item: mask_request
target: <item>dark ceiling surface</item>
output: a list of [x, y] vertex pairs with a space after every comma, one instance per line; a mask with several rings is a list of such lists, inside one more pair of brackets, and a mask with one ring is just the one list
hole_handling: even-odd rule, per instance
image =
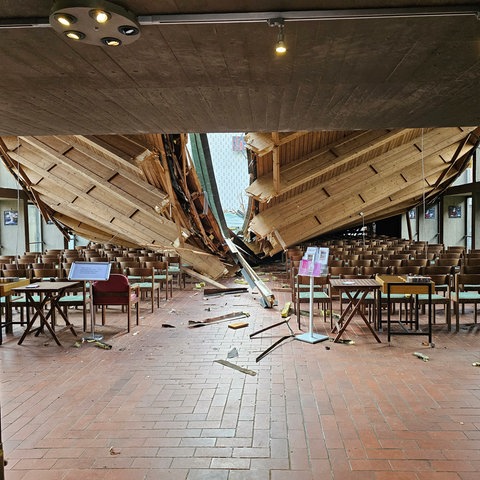
[[[186, 132], [337, 130], [480, 125], [480, 20], [473, 15], [452, 16], [286, 21], [285, 28], [288, 53], [279, 59], [273, 52], [277, 31], [265, 22], [188, 25], [142, 25], [140, 39], [130, 45], [112, 48], [73, 43], [50, 28], [0, 28], [0, 135], [128, 134]], [[166, 1], [140, 0], [116, 2], [138, 15], [243, 12], [279, 12], [329, 9], [427, 8], [466, 5], [480, 9], [479, 1], [269, 1], [263, 0], [241, 1]], [[0, 1], [0, 24], [11, 18], [47, 19], [53, 2], [46, 0]]]

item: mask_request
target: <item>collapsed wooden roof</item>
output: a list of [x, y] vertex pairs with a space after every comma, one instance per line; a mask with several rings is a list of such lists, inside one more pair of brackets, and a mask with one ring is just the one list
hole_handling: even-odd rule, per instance
[[44, 217], [53, 221], [64, 231], [72, 231], [90, 240], [129, 246], [147, 246], [154, 249], [176, 251], [198, 272], [216, 279], [227, 271], [223, 262], [231, 257], [217, 222], [205, 204], [205, 197], [186, 150], [186, 135], [139, 135], [135, 136], [92, 136], [2, 137], [0, 147], [4, 162], [42, 212]]
[[253, 161], [252, 173], [254, 180], [246, 191], [254, 200], [251, 204], [249, 231], [250, 248], [257, 253], [272, 255], [287, 247], [339, 229], [345, 229], [362, 223], [360, 212], [364, 213], [365, 223], [403, 213], [426, 200], [430, 202], [446, 188], [466, 166], [480, 135], [480, 127], [454, 127], [448, 128], [313, 132], [275, 133], [250, 133], [246, 135], [247, 147], [252, 151]]

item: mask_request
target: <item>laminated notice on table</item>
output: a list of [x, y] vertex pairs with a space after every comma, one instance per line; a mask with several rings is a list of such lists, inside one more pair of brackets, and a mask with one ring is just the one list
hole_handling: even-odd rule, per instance
[[329, 249], [324, 247], [308, 247], [300, 263], [299, 270], [299, 274], [307, 276], [316, 277], [327, 275], [328, 271], [328, 263]]

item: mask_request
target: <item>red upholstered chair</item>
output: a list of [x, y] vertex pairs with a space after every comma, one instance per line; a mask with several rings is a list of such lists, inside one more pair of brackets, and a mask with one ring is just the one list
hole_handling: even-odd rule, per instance
[[134, 286], [130, 285], [128, 278], [124, 275], [120, 274], [111, 274], [109, 279], [105, 281], [95, 281], [92, 286], [93, 300], [93, 306], [102, 306], [102, 325], [105, 325], [105, 307], [108, 305], [121, 305], [127, 307], [127, 331], [130, 332], [131, 308], [135, 304], [136, 318], [136, 325], [139, 325], [139, 288]]

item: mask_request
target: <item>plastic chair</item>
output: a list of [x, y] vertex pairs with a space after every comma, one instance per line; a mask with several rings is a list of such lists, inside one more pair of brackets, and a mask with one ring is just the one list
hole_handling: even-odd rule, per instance
[[95, 281], [92, 286], [93, 302], [93, 306], [102, 306], [102, 325], [105, 325], [105, 307], [109, 305], [119, 305], [127, 307], [127, 332], [130, 332], [131, 316], [131, 308], [135, 305], [136, 317], [136, 325], [139, 325], [139, 287], [130, 285], [128, 279], [125, 275], [117, 274], [111, 274], [109, 279], [105, 281]]

